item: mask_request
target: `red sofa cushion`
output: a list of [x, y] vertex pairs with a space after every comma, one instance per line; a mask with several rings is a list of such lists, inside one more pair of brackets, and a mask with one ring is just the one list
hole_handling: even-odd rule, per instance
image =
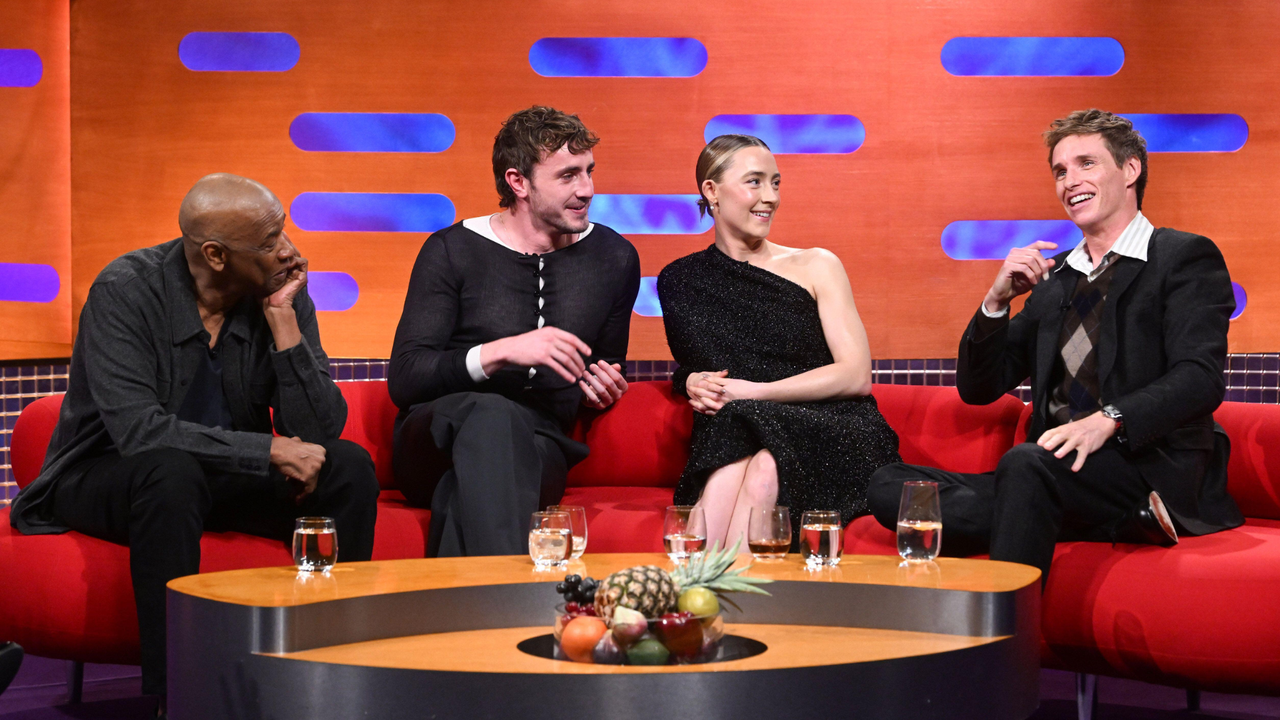
[[[0, 637], [17, 642], [34, 655], [90, 662], [138, 664], [138, 634], [127, 547], [73, 532], [56, 535], [24, 536], [10, 526], [8, 507], [0, 511], [0, 576], [8, 586], [0, 615]], [[373, 556], [374, 560], [424, 557], [430, 511], [405, 506], [399, 492], [384, 491], [385, 498], [380, 498]], [[235, 532], [219, 533], [206, 532], [201, 539], [201, 572], [293, 564], [290, 547], [281, 542]]]
[[1251, 520], [1241, 528], [1199, 537], [1186, 537], [1174, 548], [1084, 542], [1059, 544], [1042, 607], [1045, 666], [1133, 678], [1164, 684], [1182, 684], [1220, 692], [1275, 694], [1280, 676], [1280, 527], [1280, 521]]
[[562, 502], [567, 505], [582, 505], [586, 510], [588, 525], [587, 553], [638, 552], [663, 552], [662, 527], [666, 507], [672, 504], [672, 490], [664, 487], [627, 487], [614, 486], [610, 487], [569, 487]]

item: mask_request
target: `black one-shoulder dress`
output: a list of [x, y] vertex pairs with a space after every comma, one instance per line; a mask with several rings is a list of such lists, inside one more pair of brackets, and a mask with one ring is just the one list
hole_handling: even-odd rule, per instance
[[[779, 475], [779, 505], [788, 506], [797, 529], [803, 510], [839, 510], [845, 523], [868, 512], [866, 490], [871, 474], [881, 466], [900, 461], [897, 436], [881, 415], [872, 396], [851, 399], [792, 403], [750, 400], [729, 401], [714, 417], [695, 412], [690, 457], [673, 497], [678, 505], [697, 502], [710, 472], [767, 448], [775, 457]], [[669, 347], [679, 367], [672, 379], [678, 392], [685, 393], [685, 381], [692, 372], [728, 370], [730, 377], [759, 382], [775, 382], [834, 362], [823, 333], [816, 300], [804, 288], [772, 272], [730, 258], [713, 246], [675, 261], [662, 270], [657, 285]]]

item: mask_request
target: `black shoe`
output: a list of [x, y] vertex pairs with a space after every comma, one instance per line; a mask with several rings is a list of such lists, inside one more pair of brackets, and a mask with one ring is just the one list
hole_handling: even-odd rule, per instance
[[22, 647], [12, 642], [0, 643], [0, 693], [4, 692], [17, 674], [24, 658], [24, 652]]
[[1144, 502], [1118, 523], [1112, 539], [1117, 543], [1127, 543], [1146, 544], [1170, 547], [1178, 543], [1178, 537], [1173, 523], [1158, 493], [1152, 491]]

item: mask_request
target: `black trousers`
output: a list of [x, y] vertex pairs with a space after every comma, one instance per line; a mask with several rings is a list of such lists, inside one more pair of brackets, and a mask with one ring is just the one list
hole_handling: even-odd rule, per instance
[[978, 554], [989, 549], [991, 559], [1021, 563], [1038, 567], [1046, 581], [1057, 540], [1112, 541], [1117, 525], [1144, 500], [1151, 489], [1115, 442], [1108, 444], [1088, 457], [1078, 473], [1071, 470], [1077, 454], [1070, 452], [1063, 459], [1029, 441], [1015, 446], [1002, 457], [994, 473], [964, 474], [905, 464], [884, 465], [871, 478], [867, 498], [874, 517], [885, 527], [895, 531], [903, 483], [914, 480], [938, 482], [943, 526], [943, 553], [950, 555]]
[[208, 473], [191, 454], [175, 449], [154, 450], [126, 458], [115, 452], [78, 464], [54, 488], [54, 513], [58, 520], [75, 531], [130, 546], [130, 567], [138, 617], [144, 694], [166, 695], [166, 584], [172, 579], [200, 572], [200, 538], [204, 531], [238, 531], [291, 543], [295, 518], [318, 514], [335, 518], [340, 561], [365, 561], [371, 559], [379, 489], [370, 454], [357, 444], [339, 440], [325, 444], [327, 457], [314, 492], [296, 505], [291, 484], [274, 470], [269, 477]]
[[558, 423], [530, 408], [493, 393], [462, 392], [448, 395], [414, 407], [399, 422], [395, 437], [393, 461], [397, 485], [411, 504], [432, 509], [427, 555], [442, 557], [527, 554], [530, 514], [562, 499], [568, 468], [588, 455], [586, 446], [566, 438]]

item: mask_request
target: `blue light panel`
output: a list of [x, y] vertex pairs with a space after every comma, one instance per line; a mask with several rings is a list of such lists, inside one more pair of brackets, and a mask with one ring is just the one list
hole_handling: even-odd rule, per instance
[[1125, 57], [1124, 49], [1116, 39], [1105, 37], [956, 37], [946, 42], [941, 51], [941, 63], [950, 74], [958, 76], [1107, 76], [1116, 74], [1122, 67]]
[[53, 301], [60, 291], [60, 279], [55, 268], [44, 264], [0, 263], [0, 301], [47, 303]]
[[712, 228], [713, 223], [710, 215], [700, 218], [697, 206], [698, 195], [673, 194], [665, 195], [625, 194], [596, 194], [591, 202], [589, 214], [591, 220], [608, 226], [622, 234], [701, 234]]
[[455, 126], [446, 115], [429, 113], [303, 113], [294, 119], [289, 128], [290, 137], [297, 148], [308, 151], [351, 152], [403, 152], [433, 153], [448, 150], [455, 138]]
[[448, 197], [440, 194], [306, 192], [296, 197], [291, 204], [290, 212], [296, 225], [306, 231], [393, 232], [432, 232], [453, 224], [455, 215], [454, 205]]
[[754, 135], [764, 141], [775, 154], [846, 153], [853, 153], [865, 140], [865, 129], [861, 121], [852, 115], [794, 114], [757, 114], [753, 115], [717, 115], [708, 122], [704, 130], [704, 139], [707, 143], [719, 135], [730, 134]]
[[42, 62], [37, 52], [27, 49], [0, 49], [0, 87], [31, 87], [35, 85], [41, 80], [43, 72]]
[[636, 314], [645, 317], [662, 317], [662, 312], [657, 292], [657, 276], [646, 276], [641, 278], [640, 288], [633, 309]]
[[1047, 241], [1057, 243], [1057, 250], [1042, 251], [1047, 256], [1071, 249], [1083, 238], [1082, 233], [1076, 225], [1068, 220], [999, 220], [995, 221], [958, 221], [950, 223], [943, 231], [941, 238], [942, 249], [950, 258], [958, 260], [1003, 260], [1013, 248], [1026, 246], [1038, 241]]
[[561, 37], [557, 38], [543, 38], [534, 43], [529, 52], [529, 62], [533, 70], [540, 75], [550, 77], [690, 77], [698, 75], [706, 66], [708, 57], [706, 47], [694, 38], [650, 37]]
[[281, 72], [289, 70], [296, 65], [300, 57], [300, 47], [296, 39], [287, 33], [277, 32], [193, 32], [184, 36], [179, 45], [179, 56], [181, 61], [189, 70], [198, 71], [259, 72]]
[[1233, 152], [1242, 148], [1248, 139], [1249, 129], [1247, 122], [1237, 114], [1123, 114], [1131, 121], [1147, 142], [1148, 152]]
[[359, 286], [353, 277], [345, 272], [323, 271], [309, 271], [307, 281], [308, 292], [314, 301], [317, 311], [344, 311], [349, 309], [357, 302], [359, 295]]
[[1235, 309], [1230, 317], [1231, 321], [1237, 318], [1243, 313], [1247, 304], [1247, 294], [1244, 288], [1239, 284], [1233, 281], [1232, 284], [1234, 297], [1236, 305]]

